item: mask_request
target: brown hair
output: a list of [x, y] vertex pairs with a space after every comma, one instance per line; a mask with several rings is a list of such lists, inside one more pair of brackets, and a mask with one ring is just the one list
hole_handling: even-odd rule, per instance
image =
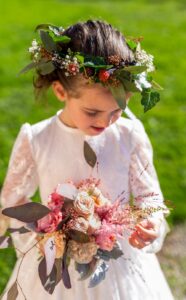
[[[134, 57], [132, 52], [128, 46], [123, 35], [117, 30], [112, 27], [111, 25], [99, 20], [97, 21], [89, 20], [86, 22], [80, 22], [67, 28], [62, 34], [71, 38], [70, 42], [62, 45], [63, 49], [63, 53], [67, 53], [68, 48], [70, 48], [72, 52], [79, 52], [90, 55], [95, 56], [101, 56], [107, 61], [109, 56], [116, 55], [120, 57], [124, 61], [129, 63], [133, 61]], [[35, 90], [37, 95], [49, 88], [52, 83], [56, 80], [59, 80], [67, 91], [70, 93], [74, 93], [76, 91], [80, 84], [81, 75], [72, 76], [66, 77], [63, 70], [57, 69], [51, 73], [47, 75], [41, 75], [38, 71], [34, 84]]]

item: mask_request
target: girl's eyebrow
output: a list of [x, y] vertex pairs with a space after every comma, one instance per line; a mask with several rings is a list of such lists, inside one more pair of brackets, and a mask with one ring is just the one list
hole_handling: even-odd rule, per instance
[[[89, 108], [86, 108], [84, 107], [85, 110], [88, 110], [94, 112], [106, 112], [104, 111], [95, 109], [91, 108], [93, 109]], [[119, 108], [115, 110], [114, 109], [114, 113], [116, 111], [122, 110]]]

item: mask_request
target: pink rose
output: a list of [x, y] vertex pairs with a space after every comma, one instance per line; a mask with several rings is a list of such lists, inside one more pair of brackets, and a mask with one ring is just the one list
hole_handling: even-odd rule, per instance
[[56, 210], [55, 212], [51, 212], [47, 215], [41, 219], [37, 221], [37, 231], [40, 232], [46, 232], [44, 233], [54, 232], [56, 229], [58, 225], [62, 220], [62, 212]]

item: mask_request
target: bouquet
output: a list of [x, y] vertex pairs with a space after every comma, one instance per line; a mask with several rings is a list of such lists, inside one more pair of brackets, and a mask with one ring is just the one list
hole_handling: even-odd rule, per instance
[[[125, 203], [122, 192], [113, 203], [107, 195], [103, 194], [100, 187], [100, 180], [91, 177], [77, 183], [70, 181], [59, 184], [49, 196], [47, 207], [37, 202], [31, 202], [17, 206], [5, 208], [2, 212], [5, 216], [19, 220], [26, 224], [19, 228], [9, 228], [4, 236], [0, 236], [0, 248], [5, 248], [13, 245], [10, 234], [16, 231], [22, 234], [28, 232], [34, 232], [36, 236], [36, 241], [34, 245], [24, 253], [19, 249], [15, 248], [23, 255], [18, 270], [16, 280], [8, 292], [7, 300], [16, 300], [18, 293], [18, 285], [25, 299], [26, 298], [18, 280], [20, 268], [26, 254], [36, 246], [39, 255], [38, 272], [41, 282], [44, 288], [48, 293], [52, 294], [56, 286], [61, 280], [67, 289], [71, 289], [71, 283], [69, 271], [70, 261], [74, 262], [75, 269], [79, 274], [79, 280], [84, 280], [89, 278], [89, 283], [88, 287], [92, 288], [99, 284], [104, 279], [109, 268], [109, 260], [116, 259], [124, 255], [120, 246], [119, 240], [128, 236], [134, 231], [137, 223], [144, 219], [149, 217], [155, 212], [160, 210], [167, 213], [167, 208], [162, 204], [158, 206], [157, 201], [156, 194], [145, 195], [141, 196], [133, 202], [139, 203], [141, 199], [143, 202], [143, 208], [136, 207], [133, 203]], [[93, 168], [98, 164], [96, 154], [86, 141], [84, 143], [84, 156], [87, 163]], [[151, 204], [144, 205], [144, 198], [151, 196]]]
[[[57, 284], [62, 280], [66, 288], [71, 288], [71, 283], [68, 268], [71, 260], [74, 262], [76, 271], [78, 272], [81, 280], [89, 279], [89, 287], [94, 287], [104, 279], [109, 267], [107, 262], [111, 259], [117, 259], [123, 255], [123, 253], [119, 244], [119, 239], [123, 238], [134, 229], [137, 222], [149, 216], [155, 211], [163, 208], [161, 207], [150, 207], [142, 209], [138, 208], [133, 205], [125, 204], [122, 198], [122, 193], [113, 203], [100, 191], [100, 180], [93, 178], [89, 178], [76, 184], [70, 181], [65, 183], [59, 184], [54, 191], [49, 197], [47, 207], [39, 203], [32, 202], [17, 206], [4, 209], [2, 213], [7, 216], [25, 222], [25, 226], [17, 229], [9, 229], [9, 233], [0, 238], [0, 247], [3, 248], [11, 244], [11, 239], [10, 232], [19, 231], [20, 234], [31, 231], [36, 232], [36, 242], [34, 246], [38, 248], [40, 256], [38, 271], [41, 282], [46, 291], [52, 294]], [[9, 295], [17, 289], [17, 283], [16, 281], [9, 291]]]

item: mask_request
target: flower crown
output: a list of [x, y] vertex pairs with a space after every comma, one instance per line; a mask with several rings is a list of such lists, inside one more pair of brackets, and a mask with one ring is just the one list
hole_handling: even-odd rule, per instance
[[64, 54], [63, 44], [69, 43], [71, 39], [70, 37], [64, 35], [64, 28], [48, 24], [41, 24], [36, 27], [36, 31], [39, 31], [40, 39], [39, 43], [35, 40], [33, 40], [29, 51], [31, 55], [32, 62], [19, 72], [24, 73], [34, 68], [42, 75], [46, 75], [51, 73], [55, 70], [64, 70], [65, 76], [75, 76], [80, 73], [91, 82], [100, 83], [109, 87], [120, 108], [125, 109], [126, 105], [125, 92], [138, 92], [142, 94], [141, 103], [144, 107], [145, 112], [152, 108], [160, 100], [160, 96], [157, 90], [161, 90], [162, 89], [153, 79], [148, 73], [155, 70], [153, 63], [153, 56], [146, 53], [146, 51], [141, 49], [140, 43], [141, 39], [126, 39], [127, 44], [132, 51], [135, 59], [131, 62], [125, 61], [117, 55], [108, 56], [107, 62], [105, 58], [97, 56], [93, 56], [78, 52], [72, 52], [70, 48]]

